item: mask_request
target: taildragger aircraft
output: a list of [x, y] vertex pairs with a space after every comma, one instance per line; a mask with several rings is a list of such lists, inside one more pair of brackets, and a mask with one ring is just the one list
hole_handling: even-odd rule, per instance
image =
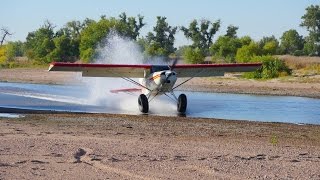
[[[180, 113], [185, 113], [187, 106], [187, 98], [185, 94], [181, 94], [177, 97], [175, 96], [174, 91], [175, 89], [195, 77], [201, 77], [224, 76], [224, 72], [247, 72], [254, 71], [261, 67], [261, 63], [247, 63], [239, 64], [241, 63], [225, 64], [175, 64], [178, 62], [175, 60], [172, 65], [148, 65], [140, 64], [142, 65], [120, 64], [91, 64], [65, 63], [55, 62], [50, 64], [49, 71], [65, 71], [82, 72], [82, 77], [106, 77], [121, 78], [138, 86], [140, 88], [131, 88], [112, 90], [113, 93], [126, 92], [140, 92], [138, 99], [139, 110], [143, 113], [148, 113], [149, 109], [149, 104], [157, 95], [166, 95], [177, 103], [177, 111]], [[177, 78], [187, 78], [179, 84], [175, 85]], [[139, 82], [131, 78], [140, 78]]]

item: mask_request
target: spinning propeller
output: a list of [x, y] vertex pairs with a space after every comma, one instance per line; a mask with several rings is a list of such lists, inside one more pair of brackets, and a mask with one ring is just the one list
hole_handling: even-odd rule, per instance
[[171, 67], [169, 64], [169, 68], [171, 72], [170, 74], [166, 75], [166, 80], [165, 81], [166, 83], [170, 83], [169, 77], [172, 75], [176, 75], [175, 74], [173, 71], [178, 61], [177, 57], [176, 59], [175, 57], [174, 62], [173, 60]]
[[170, 70], [173, 71], [178, 61], [178, 60], [179, 59], [175, 58], [171, 66], [169, 66]]

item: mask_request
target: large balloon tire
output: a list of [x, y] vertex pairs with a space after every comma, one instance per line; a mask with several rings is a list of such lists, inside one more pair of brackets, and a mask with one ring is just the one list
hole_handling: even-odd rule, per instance
[[187, 108], [187, 98], [185, 94], [180, 94], [178, 98], [177, 107], [177, 111], [180, 113], [185, 113]]
[[148, 99], [144, 94], [140, 94], [138, 99], [139, 109], [142, 113], [148, 113], [149, 110]]

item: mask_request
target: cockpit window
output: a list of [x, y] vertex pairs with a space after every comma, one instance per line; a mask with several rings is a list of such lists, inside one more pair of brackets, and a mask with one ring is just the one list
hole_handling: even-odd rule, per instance
[[167, 70], [171, 69], [167, 66], [165, 65], [155, 65], [151, 67], [151, 73], [159, 71]]

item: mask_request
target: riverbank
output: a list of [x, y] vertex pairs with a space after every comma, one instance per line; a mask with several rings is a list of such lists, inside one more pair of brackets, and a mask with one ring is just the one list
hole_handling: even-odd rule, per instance
[[[251, 80], [240, 78], [232, 74], [228, 74], [224, 77], [202, 78], [194, 78], [187, 83], [181, 86], [180, 90], [197, 91], [228, 93], [255, 94], [268, 95], [276, 95], [299, 96], [305, 97], [320, 98], [320, 75], [308, 76], [290, 77], [268, 80]], [[47, 69], [39, 68], [17, 68], [15, 69], [0, 69], [0, 81], [5, 82], [20, 82], [33, 83], [56, 84], [81, 84], [82, 78], [80, 73], [66, 72], [48, 72]]]
[[[48, 112], [31, 112], [18, 111], [26, 117], [15, 118], [0, 117], [0, 179], [320, 179], [318, 168], [320, 164], [320, 126], [314, 125], [300, 125], [280, 123], [269, 123], [181, 117], [166, 117], [146, 115], [94, 114], [77, 114], [73, 113], [63, 114], [56, 114]], [[319, 97], [319, 85], [317, 77], [313, 80], [301, 79], [293, 82], [289, 79], [279, 79], [267, 81], [261, 81], [241, 79], [233, 75], [220, 78], [195, 78], [182, 88], [186, 90], [220, 92], [284, 95], [292, 95], [314, 97]], [[48, 72], [44, 69], [0, 69], [0, 81], [53, 84], [81, 84], [81, 74], [66, 72]]]
[[113, 179], [320, 179], [318, 168], [320, 164], [320, 127], [313, 125], [300, 125], [277, 123], [266, 123], [195, 118], [148, 116], [118, 115], [106, 114], [43, 114], [34, 115], [30, 114], [18, 119], [0, 118], [0, 179]]

